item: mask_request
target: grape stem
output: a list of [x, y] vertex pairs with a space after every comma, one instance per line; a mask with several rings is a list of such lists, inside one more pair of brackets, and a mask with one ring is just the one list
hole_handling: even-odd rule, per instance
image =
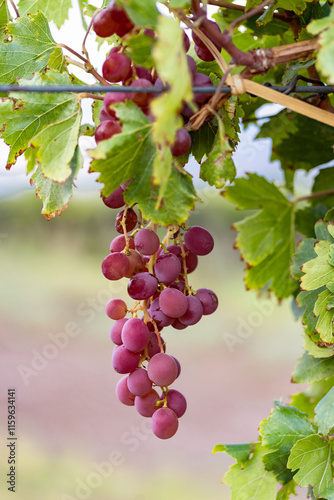
[[184, 246], [181, 235], [179, 233], [178, 238], [178, 240], [180, 245], [182, 258], [183, 268], [184, 273], [185, 287], [188, 292], [191, 296], [192, 293], [192, 290], [190, 286], [189, 286], [187, 270], [186, 259], [186, 253], [184, 247]]
[[271, 2], [273, 0], [264, 0], [261, 4], [253, 9], [249, 10], [249, 11], [244, 13], [243, 15], [236, 19], [229, 25], [228, 30], [231, 34], [237, 26], [244, 21], [255, 15], [259, 14], [263, 11], [264, 7], [268, 6]]
[[102, 76], [98, 74], [94, 68], [89, 60], [82, 56], [77, 52], [66, 45], [60, 43], [56, 45], [60, 48], [63, 48], [67, 50], [73, 54], [84, 62], [84, 64], [81, 64], [72, 59], [67, 56], [65, 56], [65, 58], [68, 62], [77, 66], [81, 68], [88, 73], [91, 73], [102, 85], [106, 86], [110, 86], [110, 85]]
[[88, 52], [85, 46], [88, 35], [93, 24], [94, 19], [99, 12], [103, 10], [103, 9], [100, 8], [95, 11], [90, 22], [83, 40], [82, 47], [82, 52], [87, 58], [89, 61], [89, 57]]
[[13, 0], [10, 0], [10, 2], [15, 12], [16, 16], [16, 18], [19, 18], [20, 16], [19, 12]]
[[129, 237], [126, 226], [126, 216], [128, 208], [128, 205], [126, 205], [124, 211], [122, 218], [120, 222], [121, 226], [122, 226], [126, 244], [124, 251], [124, 252], [127, 256], [129, 253], [130, 238]]
[[147, 299], [143, 300], [142, 299], [141, 306], [141, 310], [143, 311], [144, 315], [144, 323], [146, 324], [151, 321], [151, 319], [148, 313], [147, 306]]
[[161, 353], [164, 353], [163, 345], [162, 342], [159, 330], [158, 329], [156, 322], [151, 318], [150, 319], [154, 327], [154, 330], [156, 334], [158, 339], [158, 343]]
[[334, 189], [329, 189], [327, 190], [322, 191], [311, 193], [311, 194], [296, 198], [293, 203], [295, 204], [306, 200], [325, 196], [334, 195]]

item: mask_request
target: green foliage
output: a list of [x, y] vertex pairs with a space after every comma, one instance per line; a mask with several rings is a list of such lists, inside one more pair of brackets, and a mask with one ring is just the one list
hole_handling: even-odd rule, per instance
[[25, 16], [28, 14], [35, 14], [39, 11], [42, 11], [44, 15], [49, 21], [53, 21], [59, 29], [68, 17], [68, 12], [72, 5], [72, 0], [62, 0], [60, 5], [58, 0], [48, 0], [47, 2], [44, 0], [20, 0], [18, 4], [18, 8], [21, 16]]
[[155, 28], [157, 23], [158, 17], [158, 12], [156, 8], [156, 4], [155, 0], [120, 0], [116, 3], [118, 3], [124, 7], [128, 15], [134, 23], [138, 26], [143, 26], [148, 27]]
[[311, 34], [316, 35], [320, 34], [319, 40], [321, 47], [318, 55], [317, 62], [317, 66], [321, 72], [325, 75], [329, 77], [329, 80], [332, 84], [334, 81], [334, 68], [333, 59], [330, 55], [333, 53], [334, 43], [334, 11], [333, 7], [332, 7], [328, 16], [320, 19], [315, 20], [308, 25], [308, 30]]
[[315, 422], [319, 429], [319, 432], [324, 435], [328, 434], [330, 430], [334, 427], [334, 415], [333, 411], [334, 399], [334, 386], [324, 397], [317, 405], [315, 408]]

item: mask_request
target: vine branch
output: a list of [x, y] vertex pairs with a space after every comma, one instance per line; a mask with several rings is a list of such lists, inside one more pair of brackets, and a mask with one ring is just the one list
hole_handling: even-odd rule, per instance
[[310, 199], [314, 199], [314, 198], [332, 195], [334, 195], [334, 189], [327, 189], [329, 190], [325, 190], [317, 192], [311, 193], [311, 194], [296, 198], [294, 201], [294, 204]]
[[268, 6], [272, 1], [273, 0], [264, 0], [259, 6], [244, 13], [245, 14], [236, 19], [231, 23], [229, 27], [229, 31], [232, 32], [237, 26], [237, 25], [250, 18], [262, 12], [264, 12], [264, 7]]

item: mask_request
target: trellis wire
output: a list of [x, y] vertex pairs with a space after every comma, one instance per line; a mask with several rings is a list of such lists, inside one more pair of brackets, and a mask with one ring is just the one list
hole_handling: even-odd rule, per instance
[[[136, 93], [148, 93], [159, 94], [170, 89], [167, 87], [153, 87], [149, 89], [144, 87], [114, 86], [105, 86], [73, 85], [54, 85], [46, 86], [14, 85], [0, 85], [0, 93], [15, 92], [49, 93], [64, 93], [68, 92], [77, 93], [104, 93], [113, 92]], [[327, 94], [334, 93], [334, 85], [322, 86], [297, 86], [293, 89], [288, 85], [284, 86], [270, 85], [270, 88], [283, 93], [289, 91], [288, 93], [302, 93]], [[215, 93], [218, 87], [214, 86], [204, 86], [202, 87], [193, 87], [193, 93]], [[226, 86], [221, 88], [221, 93], [231, 93], [231, 87]]]

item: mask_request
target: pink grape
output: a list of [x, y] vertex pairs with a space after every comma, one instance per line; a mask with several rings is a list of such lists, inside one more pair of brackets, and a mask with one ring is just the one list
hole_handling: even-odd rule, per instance
[[155, 413], [156, 409], [156, 405], [157, 403], [160, 399], [159, 394], [153, 389], [151, 389], [149, 393], [148, 393], [144, 396], [136, 396], [135, 399], [135, 407], [139, 414], [145, 417], [150, 417]]
[[155, 254], [158, 250], [160, 246], [160, 241], [158, 236], [156, 232], [150, 229], [146, 228], [142, 228], [135, 234], [134, 241], [137, 250], [141, 253], [145, 255], [151, 255]]
[[159, 302], [161, 310], [168, 316], [174, 318], [178, 318], [183, 315], [187, 311], [188, 305], [187, 299], [185, 295], [177, 289], [173, 288], [165, 288], [161, 293], [159, 298]]
[[117, 117], [115, 111], [112, 109], [108, 110], [105, 106], [103, 106], [99, 114], [99, 118], [101, 122], [109, 120], [117, 120]]
[[161, 311], [159, 302], [159, 298], [155, 298], [152, 303], [149, 309], [149, 313], [151, 318], [157, 323], [157, 325], [164, 327], [171, 325], [173, 321], [173, 318], [171, 318], [166, 315]]
[[198, 256], [191, 252], [185, 247], [186, 257], [185, 259], [186, 263], [187, 272], [188, 274], [192, 272], [197, 268], [198, 262]]
[[116, 321], [115, 322], [112, 326], [110, 330], [110, 338], [114, 344], [118, 345], [122, 345], [122, 339], [121, 337], [122, 329], [124, 325], [128, 320], [128, 318], [123, 318]]
[[187, 57], [188, 67], [193, 78], [195, 74], [196, 74], [197, 70], [196, 62], [195, 61], [191, 56], [187, 55]]
[[157, 290], [158, 286], [158, 282], [155, 276], [147, 272], [140, 272], [131, 279], [128, 284], [128, 293], [130, 297], [136, 300], [144, 300], [149, 298], [155, 294]]
[[[134, 103], [141, 108], [145, 108], [153, 98], [154, 94], [147, 92], [143, 93], [131, 93], [131, 98]], [[148, 80], [144, 78], [139, 78], [130, 84], [130, 87], [140, 87], [147, 88], [148, 90], [152, 88], [153, 84]]]
[[151, 82], [152, 82], [152, 76], [149, 70], [148, 69], [141, 66], [136, 66], [136, 71], [138, 78], [142, 79], [143, 78]]
[[152, 388], [152, 383], [149, 378], [146, 370], [142, 368], [137, 368], [129, 374], [127, 382], [128, 387], [131, 393], [137, 396], [144, 396], [150, 392]]
[[100, 37], [105, 38], [112, 36], [115, 32], [116, 28], [116, 24], [114, 22], [110, 13], [107, 9], [104, 9], [95, 15], [93, 22], [93, 30], [95, 31], [96, 35]]
[[[119, 235], [111, 241], [110, 248], [110, 252], [112, 253], [117, 252], [121, 252], [125, 249], [126, 243], [125, 236], [123, 235]], [[130, 249], [134, 249], [135, 247], [133, 238], [129, 238], [129, 247]]]
[[129, 18], [124, 8], [116, 4], [115, 0], [111, 0], [108, 5], [107, 9], [110, 13], [110, 14], [116, 25], [115, 33], [119, 36], [122, 37], [129, 32], [134, 28], [134, 24]]
[[169, 288], [173, 288], [178, 290], [182, 292], [183, 295], [185, 284], [185, 282], [183, 278], [182, 277], [178, 277], [177, 281], [169, 285]]
[[179, 275], [181, 271], [181, 264], [178, 258], [174, 254], [170, 253], [164, 254], [163, 252], [158, 258], [154, 266], [154, 272], [159, 281], [163, 282], [165, 284], [169, 284], [176, 280]]
[[[201, 73], [196, 73], [193, 80], [193, 86], [196, 87], [209, 86], [213, 87], [213, 85], [210, 78], [206, 75]], [[196, 93], [194, 99], [196, 103], [201, 104], [208, 100], [209, 98], [213, 96], [213, 93]]]
[[184, 241], [187, 247], [190, 251], [196, 255], [203, 256], [209, 254], [212, 250], [214, 246], [214, 241], [212, 235], [205, 228], [198, 226], [192, 226], [187, 231], [184, 236]]
[[212, 61], [215, 59], [214, 56], [210, 50], [205, 46], [197, 45], [195, 43], [194, 47], [196, 55], [202, 60], [208, 62]]
[[163, 439], [168, 439], [172, 437], [176, 432], [178, 428], [178, 418], [173, 410], [169, 408], [159, 408], [153, 413], [151, 421], [151, 427], [153, 432], [158, 438]]
[[186, 313], [179, 318], [180, 322], [188, 326], [191, 325], [198, 323], [201, 318], [203, 314], [203, 310], [202, 305], [199, 299], [194, 296], [187, 296], [186, 298], [188, 302], [188, 307]]
[[158, 353], [150, 359], [149, 363], [147, 368], [149, 377], [152, 382], [159, 386], [168, 386], [173, 383], [177, 376], [178, 371], [176, 362], [172, 357], [167, 354], [163, 353]]
[[181, 418], [184, 414], [185, 412], [187, 407], [187, 403], [185, 398], [183, 394], [176, 390], [172, 389], [168, 391], [167, 396], [167, 407], [174, 411], [178, 418]]
[[172, 324], [173, 328], [177, 329], [178, 330], [182, 330], [188, 327], [186, 326], [188, 325], [184, 325], [179, 319], [175, 319], [173, 323]]
[[180, 363], [177, 358], [173, 357], [175, 356], [170, 356], [175, 360], [177, 367], [177, 377], [175, 378], [178, 378], [181, 372], [181, 367]]
[[111, 83], [115, 83], [120, 81], [126, 76], [129, 71], [131, 67], [131, 62], [129, 58], [123, 54], [116, 52], [112, 52], [107, 58], [103, 64], [102, 69], [102, 73], [104, 78]]
[[132, 394], [128, 387], [128, 376], [126, 376], [119, 380], [117, 384], [116, 389], [116, 394], [121, 403], [125, 405], [132, 406], [134, 406], [135, 396], [136, 395]]
[[129, 373], [135, 370], [138, 366], [140, 359], [140, 354], [130, 351], [123, 345], [117, 346], [113, 352], [112, 359], [112, 364], [115, 371], [121, 374]]
[[122, 335], [122, 341], [124, 345], [129, 351], [136, 352], [140, 352], [144, 350], [148, 343], [149, 339], [149, 331], [146, 325], [141, 319], [137, 318], [130, 318], [123, 327], [121, 337]]
[[[126, 230], [128, 231], [132, 231], [135, 227], [137, 223], [137, 216], [135, 212], [132, 208], [128, 208], [126, 214], [125, 220]], [[117, 232], [121, 233], [119, 234], [124, 234], [124, 231], [121, 222], [124, 214], [124, 210], [121, 210], [116, 216], [115, 227]]]
[[108, 301], [105, 307], [105, 309], [107, 316], [114, 320], [119, 320], [125, 317], [125, 316], [127, 312], [127, 308], [126, 304], [123, 300], [115, 298]]
[[105, 277], [110, 280], [118, 280], [124, 277], [128, 270], [129, 266], [129, 262], [126, 256], [123, 253], [115, 252], [110, 254], [103, 260], [102, 265], [102, 272]]
[[127, 256], [129, 263], [129, 268], [126, 274], [125, 273], [125, 277], [130, 278], [131, 278], [136, 274], [145, 270], [145, 264], [142, 256], [135, 250], [131, 248], [130, 252]]
[[97, 127], [94, 134], [95, 140], [97, 144], [102, 141], [112, 138], [113, 136], [122, 132], [122, 128], [120, 124], [114, 119], [110, 119], [100, 123]]
[[171, 148], [172, 155], [177, 157], [180, 156], [185, 155], [189, 150], [191, 146], [191, 139], [190, 135], [185, 128], [182, 128], [177, 130], [175, 140]]
[[218, 306], [218, 300], [217, 295], [211, 290], [206, 288], [202, 288], [197, 290], [196, 295], [196, 299], [197, 297], [200, 301], [202, 305], [203, 309], [203, 314], [206, 315], [213, 314], [211, 313], [215, 312]]
[[[157, 335], [153, 332], [151, 332], [150, 335], [150, 339], [147, 348], [148, 352], [148, 356], [151, 358], [155, 355], [161, 352]], [[164, 353], [166, 349], [165, 344], [165, 343], [163, 338], [161, 338], [161, 344], [162, 342]]]
[[183, 33], [183, 42], [185, 53], [186, 51], [187, 53], [190, 48], [190, 40], [186, 32], [184, 30]]
[[110, 112], [112, 111], [112, 107], [115, 103], [122, 102], [123, 102], [129, 98], [128, 94], [124, 92], [108, 92], [104, 98], [104, 105], [106, 109]]
[[125, 205], [125, 201], [123, 197], [123, 195], [124, 191], [119, 187], [111, 193], [108, 197], [103, 197], [102, 199], [104, 204], [110, 208], [115, 209], [120, 208]]

